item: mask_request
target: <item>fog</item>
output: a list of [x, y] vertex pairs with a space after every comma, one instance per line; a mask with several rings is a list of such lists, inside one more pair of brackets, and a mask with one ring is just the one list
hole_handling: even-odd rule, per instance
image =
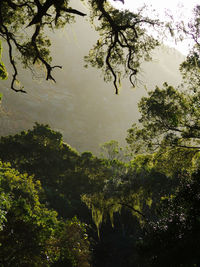
[[[79, 151], [90, 151], [97, 152], [100, 144], [113, 139], [118, 140], [121, 144], [125, 144], [126, 130], [131, 127], [132, 123], [137, 121], [139, 115], [137, 107], [138, 102], [142, 96], [146, 95], [148, 90], [153, 90], [156, 85], [160, 86], [166, 81], [170, 84], [175, 85], [180, 82], [179, 65], [183, 58], [181, 54], [174, 49], [165, 47], [161, 47], [155, 51], [152, 62], [143, 64], [142, 70], [139, 77], [139, 82], [136, 88], [132, 90], [128, 81], [124, 80], [119, 95], [115, 95], [115, 90], [112, 83], [105, 83], [100, 71], [92, 68], [85, 69], [83, 58], [95, 42], [97, 35], [86, 20], [82, 18], [77, 18], [76, 24], [69, 25], [64, 29], [51, 34], [52, 42], [52, 47], [53, 63], [63, 66], [62, 70], [55, 70], [54, 75], [56, 82], [55, 84], [38, 77], [33, 77], [29, 71], [22, 70], [20, 78], [28, 94], [15, 93], [9, 88], [10, 80], [1, 82], [0, 88], [3, 95], [2, 105], [0, 134], [5, 135], [12, 134], [25, 129], [31, 128], [35, 122], [48, 124], [54, 129], [59, 131], [63, 134], [64, 140]], [[11, 77], [12, 73], [4, 52], [3, 58]]]

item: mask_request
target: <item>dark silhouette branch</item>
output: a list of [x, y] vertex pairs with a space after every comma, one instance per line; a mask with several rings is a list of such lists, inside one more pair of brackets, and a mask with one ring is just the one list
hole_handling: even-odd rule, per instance
[[53, 66], [51, 66], [41, 55], [39, 50], [37, 46], [37, 38], [40, 32], [41, 26], [38, 24], [37, 24], [34, 34], [33, 34], [31, 42], [33, 46], [36, 53], [36, 55], [33, 63], [34, 63], [38, 60], [39, 60], [44, 64], [47, 71], [46, 80], [50, 80], [49, 79], [54, 81], [55, 82], [56, 82], [54, 78], [51, 73], [54, 68], [62, 68], [62, 66], [57, 66], [59, 65]]
[[26, 91], [21, 88], [22, 89], [19, 89], [15, 88], [15, 84], [17, 80], [17, 77], [18, 73], [15, 61], [14, 62], [13, 51], [11, 41], [11, 35], [8, 30], [6, 26], [4, 25], [2, 17], [2, 3], [0, 3], [0, 29], [1, 35], [2, 33], [4, 37], [7, 42], [9, 51], [9, 59], [14, 71], [13, 76], [11, 83], [11, 89], [16, 92], [26, 93]]
[[[43, 5], [39, 4], [37, 4], [37, 8], [38, 8], [37, 14], [36, 14], [28, 25], [28, 27], [29, 27], [34, 24], [41, 23], [43, 17], [48, 15], [47, 12], [50, 7], [54, 6], [56, 10], [56, 22], [60, 15], [60, 11], [62, 11], [73, 14], [81, 16], [83, 16], [87, 15], [77, 10], [72, 8], [68, 8], [64, 7], [62, 2], [61, 0], [61, 4], [56, 0], [46, 0], [46, 1]], [[37, 0], [36, 2], [38, 2]]]
[[[134, 57], [136, 57], [135, 42], [136, 44], [139, 40], [138, 26], [142, 24], [148, 24], [152, 26], [158, 25], [158, 21], [154, 21], [149, 19], [141, 18], [140, 19], [140, 15], [134, 17], [134, 20], [129, 20], [125, 24], [117, 22], [113, 19], [111, 14], [106, 10], [104, 5], [107, 0], [97, 0], [92, 3], [97, 6], [98, 10], [100, 11], [99, 20], [103, 20], [107, 21], [111, 29], [110, 31], [111, 35], [110, 41], [110, 46], [108, 47], [106, 59], [106, 64], [108, 69], [111, 73], [113, 77], [113, 83], [115, 88], [115, 92], [117, 95], [119, 91], [117, 84], [117, 74], [113, 65], [111, 61], [113, 55], [113, 51], [116, 51], [117, 46], [121, 47], [124, 51], [128, 50], [127, 58], [126, 63], [126, 68], [130, 71], [129, 80], [133, 87], [136, 87], [132, 77], [136, 77], [137, 73], [138, 73], [138, 69], [134, 67], [134, 63], [132, 63]], [[128, 40], [128, 36], [131, 34], [127, 31], [131, 31], [132, 38]], [[123, 3], [123, 0], [118, 0]]]
[[[1, 0], [0, 5], [10, 9], [14, 13], [23, 9], [25, 20], [20, 22], [22, 26], [35, 28], [33, 32], [30, 36], [30, 41], [29, 43], [23, 40], [19, 41], [16, 39], [15, 25], [10, 27], [10, 23], [7, 19], [6, 15], [0, 11], [0, 34], [6, 41], [8, 45], [10, 62], [14, 70], [11, 89], [24, 92], [22, 89], [18, 90], [14, 87], [18, 75], [16, 63], [13, 58], [13, 48], [15, 47], [22, 56], [24, 60], [25, 67], [28, 67], [30, 60], [33, 65], [38, 61], [44, 65], [46, 70], [46, 80], [51, 80], [55, 82], [52, 72], [54, 68], [63, 68], [59, 65], [51, 66], [49, 62], [51, 61], [48, 56], [48, 47], [43, 43], [42, 34], [44, 31], [44, 26], [47, 25], [53, 29], [55, 24], [59, 26], [57, 23], [60, 16], [63, 20], [61, 25], [68, 21], [63, 15], [68, 14], [70, 20], [74, 14], [82, 17], [86, 16], [86, 14], [76, 9], [72, 8], [63, 0], [47, 0], [43, 1], [37, 0], [25, 0], [21, 1], [9, 0]], [[126, 17], [126, 13], [124, 14], [125, 18], [122, 22], [115, 18], [112, 7], [109, 10], [105, 4], [106, 0], [91, 0], [91, 7], [98, 11], [95, 14], [103, 23], [107, 25], [105, 32], [107, 42], [103, 44], [107, 47], [104, 50], [106, 54], [101, 68], [106, 71], [105, 76], [107, 75], [109, 81], [112, 78], [115, 89], [115, 93], [118, 94], [119, 90], [118, 81], [121, 71], [119, 71], [118, 64], [123, 64], [125, 69], [125, 75], [129, 75], [130, 83], [135, 86], [133, 79], [138, 74], [138, 68], [134, 62], [138, 60], [143, 56], [137, 54], [138, 50], [137, 45], [140, 41], [140, 35], [139, 26], [144, 23], [153, 26], [159, 23], [158, 22], [141, 17], [140, 14]], [[149, 50], [145, 43], [143, 50]], [[113, 59], [113, 56], [119, 56], [119, 60]], [[29, 50], [29, 45], [32, 47], [32, 55]], [[16, 28], [18, 28], [18, 21], [16, 21]], [[122, 54], [120, 54], [119, 49], [123, 50]], [[118, 0], [123, 3], [123, 0]]]
[[122, 206], [129, 208], [129, 209], [143, 217], [143, 220], [144, 218], [147, 222], [147, 219], [145, 215], [141, 212], [138, 210], [134, 208], [130, 205], [126, 203], [121, 202], [117, 203], [120, 204]]

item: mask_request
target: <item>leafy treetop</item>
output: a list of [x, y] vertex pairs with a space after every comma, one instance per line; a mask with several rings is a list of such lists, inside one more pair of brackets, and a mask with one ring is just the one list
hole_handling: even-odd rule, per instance
[[127, 141], [136, 152], [147, 150], [154, 151], [159, 148], [168, 146], [175, 147], [193, 149], [198, 151], [200, 150], [199, 141], [199, 131], [200, 127], [199, 122], [199, 109], [200, 93], [186, 92], [178, 90], [171, 86], [165, 83], [163, 89], [157, 88], [153, 91], [149, 93], [149, 97], [143, 97], [139, 104], [139, 109], [141, 113], [141, 117], [139, 120], [139, 127], [134, 124], [132, 128], [128, 130], [128, 134]]

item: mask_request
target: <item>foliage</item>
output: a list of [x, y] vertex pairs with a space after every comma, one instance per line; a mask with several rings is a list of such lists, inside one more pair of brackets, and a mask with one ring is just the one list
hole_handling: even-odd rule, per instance
[[180, 69], [183, 75], [184, 80], [189, 88], [193, 90], [194, 90], [198, 89], [194, 87], [199, 84], [200, 75], [199, 77], [199, 70], [200, 66], [199, 62], [200, 42], [199, 36], [200, 30], [199, 17], [200, 19], [200, 7], [198, 4], [193, 10], [193, 15], [191, 18], [190, 22], [186, 24], [183, 21], [179, 26], [180, 30], [186, 35], [187, 39], [189, 39], [194, 42], [192, 43], [194, 44], [190, 49], [190, 51], [187, 56], [185, 61], [180, 65]]
[[[1, 246], [0, 255], [0, 260], [1, 266], [38, 266], [42, 264], [42, 266], [48, 266], [58, 260], [61, 262], [66, 261], [68, 262], [68, 266], [76, 266], [81, 261], [80, 257], [84, 257], [84, 263], [89, 255], [87, 236], [85, 234], [85, 226], [80, 223], [77, 219], [72, 220], [65, 223], [58, 220], [56, 212], [48, 210], [44, 205], [40, 203], [39, 197], [39, 193], [42, 189], [39, 181], [34, 183], [32, 177], [29, 177], [25, 174], [21, 174], [8, 165], [0, 163], [0, 183], [1, 197], [4, 201], [1, 205], [1, 219], [0, 242]], [[77, 251], [82, 249], [85, 251], [81, 253], [77, 253]], [[89, 266], [81, 263], [78, 266]], [[77, 230], [72, 231], [73, 227]], [[60, 243], [62, 239], [62, 244]]]
[[[17, 86], [18, 69], [17, 64], [17, 58], [22, 62], [24, 67], [32, 69], [34, 65], [39, 65], [44, 66], [46, 73], [46, 79], [55, 81], [52, 72], [55, 68], [62, 68], [58, 65], [51, 66], [52, 60], [49, 48], [52, 43], [46, 33], [47, 28], [53, 31], [75, 21], [75, 16], [87, 16], [82, 11], [72, 8], [69, 0], [51, 0], [31, 1], [21, 0], [17, 2], [13, 0], [2, 0], [0, 4], [0, 37], [5, 40], [8, 46], [8, 53], [11, 65], [13, 69], [13, 77], [11, 83], [11, 89], [17, 92], [27, 92], [21, 87]], [[114, 86], [117, 94], [120, 83], [121, 76], [128, 76], [132, 84], [135, 85], [132, 79], [138, 73], [141, 62], [150, 59], [150, 51], [158, 45], [158, 41], [154, 40], [154, 38], [147, 34], [144, 25], [147, 25], [152, 28], [160, 24], [159, 22], [143, 16], [142, 10], [135, 14], [128, 11], [120, 11], [114, 8], [105, 0], [89, 0], [85, 2], [90, 12], [90, 22], [94, 25], [100, 36], [97, 42], [86, 57], [86, 62], [93, 66], [100, 68], [103, 72], [105, 81], [113, 80]], [[14, 49], [18, 51], [18, 56], [14, 57]]]
[[185, 174], [182, 178], [180, 184], [175, 193], [175, 194], [168, 198], [163, 199], [160, 204], [159, 213], [159, 218], [154, 222], [149, 223], [146, 234], [143, 241], [144, 242], [141, 246], [141, 252], [143, 256], [146, 254], [148, 261], [147, 266], [170, 266], [173, 260], [173, 266], [198, 266], [200, 261], [199, 254], [200, 233], [199, 228], [200, 220], [199, 216], [200, 200], [199, 196], [200, 190], [199, 175], [199, 171], [191, 175]]
[[136, 152], [140, 152], [155, 151], [161, 148], [184, 148], [199, 152], [199, 103], [200, 99], [199, 86], [199, 53], [200, 49], [199, 36], [199, 23], [200, 9], [198, 5], [194, 9], [194, 17], [187, 26], [183, 23], [181, 30], [187, 35], [192, 37], [195, 44], [186, 58], [186, 60], [181, 64], [180, 68], [183, 78], [183, 82], [176, 88], [164, 82], [162, 90], [157, 86], [154, 91], [149, 92], [149, 97], [143, 97], [138, 106], [142, 117], [139, 120], [139, 127], [135, 123], [132, 128], [128, 130], [128, 135], [127, 140], [131, 147]]
[[[6, 169], [5, 176], [1, 175], [0, 197], [3, 201], [0, 207], [1, 220], [0, 243], [7, 244], [0, 252], [7, 266], [15, 266], [6, 255], [12, 255], [19, 247], [18, 242], [28, 248], [19, 252], [19, 259], [15, 258], [16, 265], [25, 266], [37, 266], [37, 261], [46, 266], [78, 266], [89, 267], [90, 256], [88, 236], [92, 242], [93, 254], [91, 260], [95, 266], [152, 266], [158, 262], [158, 266], [164, 266], [166, 258], [164, 251], [168, 244], [165, 238], [169, 239], [172, 248], [173, 241], [183, 229], [181, 218], [182, 213], [186, 214], [188, 228], [195, 232], [192, 221], [189, 217], [199, 204], [196, 200], [198, 195], [198, 180], [199, 174], [191, 176], [191, 174], [184, 176], [177, 173], [173, 176], [165, 175], [163, 171], [159, 171], [158, 164], [167, 170], [168, 166], [158, 157], [158, 153], [138, 155], [129, 162], [122, 162], [115, 158], [115, 149], [117, 144], [114, 140], [104, 146], [110, 150], [114, 158], [107, 159], [103, 158], [99, 159], [89, 152], [85, 152], [80, 155], [69, 146], [62, 141], [62, 135], [52, 130], [46, 125], [36, 124], [33, 129], [14, 136], [1, 137], [0, 144], [0, 153], [2, 161], [10, 161], [13, 166], [25, 174], [20, 174], [6, 165], [2, 165], [2, 170]], [[174, 220], [173, 231], [165, 235], [163, 223], [171, 225], [170, 217]], [[189, 248], [176, 240], [177, 248], [177, 263], [180, 259], [178, 250]], [[48, 206], [58, 211], [59, 217], [72, 218], [65, 221], [59, 220], [55, 212], [47, 209]], [[100, 239], [98, 240], [92, 225], [92, 217], [97, 227]], [[74, 217], [75, 214], [84, 221], [90, 224], [89, 228]], [[188, 183], [192, 189], [190, 193], [186, 190]], [[180, 219], [177, 227], [176, 213]], [[193, 235], [186, 240], [192, 242]], [[32, 177], [28, 177], [26, 173], [35, 175]], [[169, 251], [169, 255], [173, 255], [173, 250]], [[192, 262], [188, 256], [188, 265]], [[165, 152], [166, 162], [169, 158]], [[31, 256], [33, 263], [28, 260]], [[198, 168], [198, 159], [195, 164]], [[198, 219], [193, 215], [194, 221]], [[186, 162], [185, 157], [181, 162]]]
[[176, 178], [169, 177], [155, 170], [150, 156], [140, 155], [130, 162], [126, 163], [119, 162], [115, 160], [109, 161], [105, 164], [110, 164], [111, 175], [105, 178], [98, 190], [94, 190], [89, 194], [83, 194], [82, 199], [92, 212], [92, 217], [98, 230], [99, 241], [95, 247], [94, 254], [94, 260], [95, 266], [141, 266], [141, 255], [138, 254], [137, 242], [141, 239], [143, 229], [148, 222], [157, 218], [157, 208], [162, 198], [167, 197], [175, 190], [178, 182]]
[[141, 126], [140, 130], [133, 126], [128, 132], [129, 134], [127, 140], [134, 150], [138, 151], [142, 148], [140, 143], [138, 147], [136, 141], [140, 139], [147, 149], [154, 150], [162, 146], [181, 147], [186, 148], [199, 149], [199, 135], [198, 131], [199, 127], [199, 109], [198, 109], [200, 98], [199, 91], [196, 94], [183, 92], [177, 90], [165, 83], [163, 89], [156, 88], [155, 90], [149, 93], [149, 97], [143, 97], [138, 106], [141, 114], [139, 121]]
[[196, 92], [197, 90], [197, 86], [195, 85], [198, 85], [200, 80], [200, 66], [199, 51], [200, 47], [196, 45], [193, 49], [187, 56], [186, 60], [180, 65], [180, 69], [182, 73], [186, 86], [192, 91]]
[[119, 173], [124, 165], [118, 162], [112, 163], [105, 159], [100, 159], [94, 156], [89, 152], [85, 152], [80, 155], [68, 145], [62, 141], [62, 135], [58, 132], [51, 130], [48, 125], [44, 125], [36, 124], [33, 129], [26, 132], [22, 132], [13, 136], [1, 137], [0, 142], [0, 157], [3, 162], [10, 162], [12, 167], [16, 168], [21, 172], [25, 172], [30, 175], [34, 175], [34, 180], [39, 179], [44, 190], [42, 197], [43, 201], [58, 212], [61, 217], [70, 218], [77, 216], [84, 221], [91, 221], [87, 207], [81, 200], [81, 195], [101, 190], [103, 182], [109, 179], [115, 172]]
[[149, 28], [160, 25], [158, 21], [144, 17], [141, 10], [137, 13], [133, 13], [127, 10], [123, 11], [120, 11], [111, 7], [105, 1], [97, 0], [98, 1], [91, 0], [88, 2], [92, 5], [91, 20], [93, 24], [98, 17], [100, 21], [95, 28], [99, 33], [100, 37], [90, 51], [88, 56], [85, 57], [86, 63], [88, 63], [92, 66], [102, 69], [105, 81], [110, 81], [112, 78], [116, 90], [116, 94], [118, 94], [119, 87], [121, 86], [121, 76], [128, 76], [133, 87], [135, 87], [135, 83], [133, 80], [140, 68], [141, 62], [145, 60], [147, 61], [151, 59], [150, 52], [153, 49], [158, 45], [158, 41], [148, 34], [144, 26], [147, 24]]
[[[140, 111], [141, 117], [139, 120], [139, 125], [134, 124], [128, 131], [127, 141], [134, 152], [157, 152], [154, 156], [155, 161], [159, 162], [163, 162], [163, 167], [166, 163], [166, 169], [169, 168], [169, 162], [175, 166], [178, 162], [181, 168], [185, 166], [186, 170], [189, 166], [194, 167], [198, 158], [200, 146], [199, 145], [199, 131], [200, 127], [199, 122], [199, 107], [200, 95], [199, 91], [181, 91], [165, 83], [162, 89], [156, 87], [155, 91], [150, 92], [148, 97], [143, 97], [138, 106]], [[183, 159], [183, 163], [181, 166], [181, 157]]]
[[10, 205], [10, 196], [9, 194], [5, 194], [1, 188], [0, 195], [0, 204], [1, 202], [0, 207], [0, 230], [2, 230], [5, 222], [6, 222], [6, 218], [7, 210], [9, 209]]
[[[51, 130], [49, 126], [45, 125], [36, 124], [33, 129], [13, 136], [1, 137], [0, 142], [0, 157], [2, 161], [11, 163], [12, 167], [16, 168], [21, 172], [25, 172], [30, 175], [34, 175], [34, 180], [40, 180], [41, 183], [44, 190], [43, 197], [43, 202], [47, 202], [50, 207], [57, 210], [60, 216], [64, 216], [66, 218], [71, 218], [80, 213], [84, 216], [83, 213], [87, 218], [87, 212], [83, 204], [80, 199], [80, 195], [89, 185], [88, 177], [84, 173], [83, 168], [79, 168], [80, 157], [76, 151], [62, 141], [62, 135], [58, 132]], [[81, 206], [82, 208], [77, 210], [77, 206]]]
[[[0, 266], [50, 266], [89, 267], [91, 260], [95, 266], [119, 266], [196, 266], [200, 265], [199, 250], [200, 235], [199, 230], [200, 196], [199, 169], [200, 131], [199, 52], [199, 5], [194, 10], [194, 21], [181, 30], [186, 34], [191, 35], [195, 42], [195, 46], [181, 66], [183, 84], [176, 88], [165, 83], [162, 89], [157, 87], [139, 102], [141, 116], [138, 127], [135, 123], [128, 131], [127, 140], [133, 152], [142, 154], [134, 156], [127, 150], [120, 147], [117, 141], [113, 140], [102, 145], [101, 159], [89, 152], [80, 154], [64, 142], [60, 133], [52, 130], [48, 125], [35, 124], [32, 130], [25, 131], [13, 136], [1, 137], [0, 142], [0, 203]], [[120, 86], [121, 77], [128, 76], [133, 86], [142, 60], [151, 60], [150, 52], [159, 42], [146, 33], [145, 24], [150, 27], [159, 26], [159, 22], [143, 16], [143, 9], [136, 13], [116, 10], [104, 0], [87, 0], [91, 21], [100, 36], [96, 43], [85, 58], [87, 64], [99, 68], [103, 71], [105, 81], [113, 80], [116, 94]], [[74, 15], [86, 16], [81, 11], [71, 8], [69, 0], [51, 0], [27, 1], [1, 0], [0, 5], [0, 37], [6, 40], [11, 64], [14, 70], [11, 88], [18, 92], [26, 92], [21, 88], [17, 88], [16, 84], [18, 72], [16, 59], [13, 55], [13, 47], [17, 49], [19, 58], [25, 67], [32, 68], [33, 64], [43, 65], [46, 69], [46, 79], [54, 80], [52, 73], [53, 69], [61, 66], [51, 66], [50, 41], [45, 34], [47, 27], [54, 30], [74, 21]], [[0, 79], [8, 78], [5, 67], [0, 61]], [[96, 224], [99, 240], [93, 227], [92, 218]], [[92, 245], [93, 257], [90, 259], [90, 245]]]
[[75, 217], [71, 220], [67, 220], [66, 222], [59, 225], [59, 228], [56, 229], [54, 237], [49, 241], [49, 246], [52, 248], [50, 252], [55, 259], [51, 266], [65, 266], [90, 267], [90, 253], [89, 246], [90, 246], [87, 233], [86, 232], [87, 225], [81, 222]]
[[[98, 264], [106, 264], [106, 262], [114, 262], [107, 253], [102, 251], [102, 246], [108, 246], [112, 244], [113, 252], [118, 254], [118, 249], [123, 248], [124, 258], [126, 254], [125, 249], [128, 249], [130, 255], [135, 243], [131, 236], [134, 232], [135, 238], [141, 231], [140, 221], [143, 223], [155, 214], [154, 210], [161, 196], [167, 196], [169, 188], [173, 189], [173, 182], [165, 176], [153, 171], [150, 158], [138, 156], [130, 163], [125, 163], [115, 159], [99, 159], [89, 152], [85, 152], [80, 155], [66, 144], [62, 140], [62, 136], [57, 132], [51, 130], [48, 126], [36, 124], [33, 129], [14, 136], [2, 137], [0, 141], [0, 153], [2, 161], [10, 161], [11, 165], [23, 172], [27, 172], [36, 176], [32, 178], [35, 182], [39, 178], [44, 191], [39, 194], [42, 201], [46, 205], [58, 211], [59, 217], [70, 218], [76, 215], [83, 220], [92, 225], [92, 221], [91, 214], [97, 226], [102, 241], [96, 239], [94, 230], [90, 228], [90, 236], [94, 241], [93, 247], [95, 258], [92, 260]], [[87, 250], [88, 246], [87, 240], [83, 243], [82, 254], [73, 249], [75, 254], [72, 253], [70, 248], [63, 245], [63, 234], [70, 245], [71, 236], [65, 233], [64, 226], [55, 229], [55, 235], [48, 242], [52, 248], [49, 252], [54, 258], [54, 264], [59, 264], [63, 254], [74, 255], [72, 258], [78, 260], [88, 258]], [[119, 239], [122, 243], [120, 247], [113, 241]], [[54, 253], [57, 246], [62, 248], [55, 256]], [[84, 201], [92, 211], [88, 210], [85, 204], [81, 202], [81, 196]], [[75, 226], [68, 233], [78, 232]], [[79, 243], [83, 242], [81, 231], [79, 237]], [[110, 220], [115, 229], [110, 228], [109, 221]], [[102, 261], [101, 253], [104, 254], [105, 259]], [[126, 262], [123, 257], [122, 266]], [[111, 240], [105, 237], [109, 235]], [[133, 258], [129, 258], [130, 262], [132, 262]], [[128, 241], [129, 246], [125, 246]]]
[[7, 73], [5, 66], [1, 59], [2, 53], [2, 45], [0, 41], [0, 79], [3, 80], [7, 79], [8, 74]]
[[[80, 155], [66, 144], [62, 140], [62, 136], [57, 132], [51, 130], [48, 126], [36, 124], [32, 130], [18, 134], [14, 136], [2, 137], [0, 141], [0, 156], [3, 161], [10, 161], [11, 165], [23, 172], [27, 172], [34, 175], [33, 180], [40, 180], [44, 191], [40, 193], [41, 200], [47, 206], [55, 209], [58, 213], [59, 217], [70, 218], [76, 215], [82, 220], [90, 224], [90, 238], [94, 239], [93, 249], [98, 254], [95, 248], [99, 248], [99, 242], [96, 237], [96, 230], [93, 225], [91, 214], [86, 205], [81, 200], [81, 195], [86, 194], [90, 194], [93, 192], [99, 192], [102, 188], [103, 184], [113, 176], [123, 172], [127, 168], [124, 163], [117, 161], [111, 161], [104, 159], [99, 159], [89, 152], [85, 152]], [[58, 240], [54, 240], [50, 241], [59, 245], [59, 235], [56, 234]], [[105, 261], [108, 259], [105, 254]], [[84, 249], [80, 250], [84, 253]], [[10, 153], [7, 153], [8, 149]]]
[[128, 147], [120, 147], [118, 141], [114, 140], [110, 140], [110, 141], [105, 143], [100, 146], [100, 152], [101, 150], [100, 157], [103, 158], [108, 159], [112, 161], [112, 160], [116, 160], [126, 162], [130, 161], [133, 156], [133, 155]]
[[152, 168], [149, 168], [147, 160], [145, 165], [145, 158], [141, 166], [141, 157], [136, 158], [124, 168], [124, 172], [120, 169], [113, 167], [115, 171], [108, 179], [105, 179], [101, 189], [97, 191], [94, 191], [90, 194], [83, 195], [82, 199], [92, 211], [92, 216], [99, 232], [101, 224], [109, 218], [114, 227], [114, 213], [120, 213], [122, 209], [126, 209], [139, 219], [142, 224], [149, 220], [149, 218], [155, 216], [155, 208], [161, 197], [166, 196], [175, 188], [177, 181], [165, 176], [165, 175], [158, 172]]

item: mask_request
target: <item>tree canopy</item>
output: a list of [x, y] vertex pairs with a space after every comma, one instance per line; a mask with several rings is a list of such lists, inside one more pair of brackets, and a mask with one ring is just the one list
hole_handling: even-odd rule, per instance
[[182, 175], [180, 183], [175, 192], [171, 197], [162, 199], [159, 208], [159, 219], [155, 222], [151, 222], [146, 230], [146, 236], [142, 245], [141, 254], [146, 255], [148, 260], [143, 266], [171, 266], [173, 261], [173, 266], [198, 266], [200, 261], [199, 254], [200, 235], [199, 228], [199, 209], [200, 205], [199, 192], [199, 170], [191, 175], [186, 174]]
[[0, 79], [3, 80], [7, 79], [7, 72], [4, 64], [1, 59], [2, 53], [2, 45], [0, 41]]
[[41, 185], [39, 181], [33, 181], [33, 177], [20, 173], [14, 169], [8, 164], [4, 164], [0, 161], [0, 197], [1, 201], [0, 210], [0, 262], [1, 266], [51, 266], [58, 263], [63, 264], [69, 264], [66, 266], [88, 266], [89, 254], [87, 236], [85, 232], [85, 225], [81, 223], [76, 217], [71, 220], [63, 221], [58, 219], [56, 211], [50, 210], [40, 202], [40, 197], [42, 189]]
[[[58, 132], [51, 130], [49, 126], [36, 124], [32, 130], [25, 131], [13, 136], [1, 137], [0, 142], [0, 160], [7, 163], [0, 163], [0, 242], [2, 246], [0, 252], [2, 266], [28, 266], [37, 266], [38, 261], [45, 266], [78, 266], [82, 267], [97, 266], [169, 266], [171, 257], [175, 257], [175, 266], [194, 266], [199, 260], [198, 254], [199, 232], [199, 158], [197, 154], [195, 171], [188, 166], [184, 151], [179, 151], [182, 162], [186, 165], [184, 171], [179, 168], [175, 168], [167, 155], [168, 165], [161, 160], [159, 164], [155, 161], [154, 154], [140, 154], [128, 160], [119, 147], [117, 142], [113, 140], [102, 146], [106, 159], [103, 154], [98, 158], [89, 152], [79, 153], [62, 141], [62, 135]], [[173, 172], [169, 172], [169, 168], [173, 168]], [[186, 252], [182, 258], [182, 250]], [[192, 243], [195, 235], [196, 242]], [[98, 230], [94, 226], [94, 221]]]
[[186, 92], [184, 91], [178, 90], [167, 84], [164, 84], [163, 90], [157, 87], [154, 91], [150, 92], [148, 97], [143, 97], [139, 104], [139, 108], [141, 116], [139, 120], [141, 127], [134, 125], [133, 128], [129, 129], [127, 141], [131, 144], [133, 150], [138, 151], [142, 149], [150, 150], [154, 151], [162, 146], [176, 146], [176, 147], [192, 149], [199, 151], [200, 147], [199, 142], [199, 91], [195, 93], [191, 91]]
[[[52, 71], [56, 68], [61, 68], [61, 65], [51, 65], [52, 60], [49, 48], [51, 44], [51, 40], [47, 36], [47, 28], [53, 31], [75, 21], [75, 16], [87, 16], [82, 11], [74, 8], [69, 0], [38, 0], [30, 1], [22, 0], [18, 1], [12, 0], [2, 0], [0, 4], [0, 37], [7, 42], [9, 59], [13, 69], [13, 75], [11, 83], [11, 89], [17, 92], [25, 92], [22, 86], [18, 86], [18, 73], [17, 60], [21, 61], [24, 67], [32, 69], [34, 65], [39, 65], [44, 66], [46, 73], [46, 79], [55, 81]], [[150, 59], [150, 51], [158, 45], [158, 41], [148, 34], [144, 26], [154, 27], [159, 25], [159, 21], [150, 19], [143, 15], [142, 9], [134, 14], [128, 10], [120, 11], [114, 8], [105, 0], [89, 0], [84, 1], [88, 8], [90, 20], [99, 34], [99, 38], [96, 43], [85, 58], [87, 64], [101, 69], [103, 73], [105, 81], [113, 81], [114, 86], [117, 94], [120, 83], [121, 77], [128, 76], [132, 85], [135, 85], [134, 79], [139, 70], [141, 62]]]

